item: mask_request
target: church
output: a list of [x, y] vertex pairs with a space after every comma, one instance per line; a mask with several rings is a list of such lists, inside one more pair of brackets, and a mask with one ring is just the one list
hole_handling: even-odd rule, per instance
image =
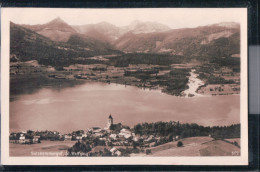
[[114, 123], [112, 115], [110, 114], [108, 118], [107, 126], [106, 130], [113, 131], [119, 131], [123, 128], [121, 123], [115, 124]]
[[113, 124], [113, 116], [112, 118], [111, 113], [108, 118], [108, 122], [107, 126], [108, 130]]

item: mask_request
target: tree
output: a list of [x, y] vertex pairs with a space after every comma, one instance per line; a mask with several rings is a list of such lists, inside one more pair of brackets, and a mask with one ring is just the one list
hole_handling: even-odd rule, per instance
[[140, 145], [138, 142], [133, 141], [132, 144], [134, 148], [135, 148]]
[[188, 129], [186, 129], [182, 131], [180, 136], [182, 137], [180, 138], [185, 138], [190, 136]]
[[182, 147], [183, 145], [184, 144], [180, 141], [178, 141], [177, 145], [178, 147]]
[[71, 140], [73, 141], [77, 140], [75, 135], [73, 135]]
[[147, 149], [146, 151], [146, 155], [151, 154], [152, 153], [150, 149]]
[[140, 124], [136, 124], [138, 125], [134, 126], [134, 132], [137, 134], [142, 134], [142, 126]]
[[136, 147], [132, 149], [132, 153], [139, 153], [140, 152], [139, 149], [137, 149]]
[[29, 130], [28, 129], [27, 134], [32, 135], [34, 132], [31, 130]]
[[26, 134], [25, 137], [27, 139], [33, 139], [33, 135], [30, 135]]
[[88, 143], [77, 141], [79, 142], [76, 142], [73, 146], [71, 150], [71, 152], [86, 152], [84, 153], [91, 151], [91, 148], [89, 144]]

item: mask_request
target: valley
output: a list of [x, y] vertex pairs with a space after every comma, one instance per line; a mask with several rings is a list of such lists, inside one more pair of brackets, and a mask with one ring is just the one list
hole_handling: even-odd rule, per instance
[[[88, 81], [97, 81], [101, 82], [135, 86], [144, 89], [157, 89], [169, 95], [190, 97], [202, 95], [220, 95], [239, 94], [240, 90], [240, 27], [238, 23], [233, 23], [229, 24], [221, 23], [193, 28], [173, 29], [159, 23], [135, 21], [124, 27], [118, 27], [109, 23], [105, 22], [94, 24], [73, 26], [68, 24], [59, 17], [43, 25], [19, 25], [11, 22], [10, 27], [10, 58], [11, 94], [18, 94], [23, 92], [23, 86], [27, 87], [26, 82], [34, 80], [34, 84], [35, 88], [53, 82], [62, 83], [62, 85], [71, 85], [78, 84]], [[19, 89], [13, 86], [19, 83]]]

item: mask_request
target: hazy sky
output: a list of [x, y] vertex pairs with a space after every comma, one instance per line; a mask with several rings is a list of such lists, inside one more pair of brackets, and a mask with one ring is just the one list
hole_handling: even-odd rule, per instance
[[149, 21], [158, 22], [167, 25], [172, 28], [194, 27], [222, 22], [241, 22], [242, 18], [242, 12], [247, 9], [235, 8], [210, 8], [205, 9], [199, 8], [158, 8], [153, 8], [133, 9], [128, 8], [122, 9], [75, 9], [71, 8], [67, 9], [63, 8], [50, 8], [46, 9], [42, 8], [9, 8], [9, 16], [11, 21], [18, 24], [42, 24], [50, 21], [59, 16], [66, 22], [71, 25], [95, 24], [104, 21], [108, 22], [117, 26], [124, 26], [130, 23], [135, 20], [145, 21]]

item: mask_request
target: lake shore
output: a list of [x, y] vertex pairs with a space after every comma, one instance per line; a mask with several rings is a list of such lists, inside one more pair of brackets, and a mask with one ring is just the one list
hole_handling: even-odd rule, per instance
[[[144, 81], [133, 76], [125, 76], [124, 72], [127, 70], [148, 70], [152, 70], [161, 67], [157, 65], [134, 65], [130, 67], [113, 67], [100, 64], [84, 65], [72, 65], [61, 71], [56, 71], [53, 67], [40, 65], [35, 61], [30, 61], [28, 62], [21, 62], [11, 63], [11, 102], [15, 94], [32, 93], [43, 87], [48, 87], [56, 84], [57, 89], [64, 87], [70, 87], [76, 85], [83, 84], [86, 82], [100, 82], [109, 84], [112, 83], [128, 86], [134, 86], [140, 89], [149, 90], [158, 90], [166, 94], [174, 96], [190, 98], [190, 97], [211, 96], [239, 94], [239, 86], [232, 84], [205, 85], [203, 81], [199, 79], [195, 68], [191, 68], [190, 64], [187, 64], [188, 69], [190, 69], [189, 75], [186, 84], [185, 82], [181, 89], [169, 89], [168, 83], [183, 82], [183, 79], [179, 81], [172, 80], [169, 74], [170, 70], [164, 66], [161, 66], [166, 69], [160, 70], [158, 74], [152, 74], [148, 80]], [[165, 84], [162, 79], [155, 79], [159, 77], [168, 80]], [[27, 82], [33, 83], [32, 85], [28, 86]], [[185, 65], [180, 68], [185, 70]], [[15, 87], [18, 83], [21, 87]], [[175, 66], [177, 70], [180, 69]]]

